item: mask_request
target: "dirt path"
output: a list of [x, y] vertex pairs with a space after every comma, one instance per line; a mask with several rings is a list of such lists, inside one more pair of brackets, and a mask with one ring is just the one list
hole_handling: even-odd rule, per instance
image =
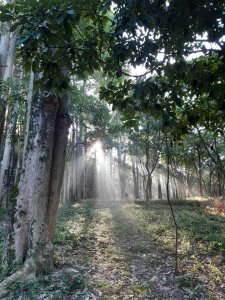
[[[91, 204], [87, 202], [84, 206], [74, 205], [81, 212], [77, 212], [77, 218], [66, 223], [67, 230], [76, 237], [72, 244], [67, 246], [66, 252], [70, 252], [69, 260], [64, 253], [59, 259], [59, 267], [69, 264], [85, 272], [88, 279], [88, 283], [94, 299], [201, 299], [223, 299], [223, 284], [218, 285], [202, 282], [203, 274], [198, 279], [198, 273], [201, 266], [194, 266], [198, 263], [190, 253], [194, 246], [202, 247], [204, 245], [191, 245], [190, 237], [182, 236], [182, 243], [180, 251], [180, 266], [183, 275], [177, 277], [173, 275], [174, 266], [173, 251], [174, 245], [172, 224], [168, 208], [163, 205], [157, 205], [147, 210], [142, 206], [134, 204], [115, 204], [105, 205], [101, 203]], [[57, 251], [60, 257], [61, 245]], [[219, 291], [215, 293], [216, 287]]]
[[[180, 228], [179, 247], [179, 264], [181, 275], [175, 277], [173, 273], [174, 269], [174, 229], [169, 210], [165, 202], [155, 202], [147, 210], [143, 205], [120, 203], [109, 204], [90, 201], [83, 201], [72, 206], [64, 207], [60, 209], [56, 234], [55, 249], [55, 263], [56, 269], [52, 276], [41, 277], [35, 282], [18, 282], [11, 294], [6, 300], [25, 299], [40, 300], [56, 299], [75, 300], [96, 300], [161, 299], [175, 300], [192, 299], [211, 299], [220, 300], [225, 299], [224, 270], [222, 263], [222, 251], [213, 239], [212, 232], [217, 232], [217, 240], [222, 239], [225, 228], [223, 217], [214, 215], [192, 203], [176, 203], [175, 208], [176, 214]], [[210, 237], [212, 241], [207, 241]]]

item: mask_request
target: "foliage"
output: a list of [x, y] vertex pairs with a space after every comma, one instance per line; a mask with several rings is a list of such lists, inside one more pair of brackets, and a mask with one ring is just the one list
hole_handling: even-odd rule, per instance
[[[171, 56], [177, 60], [181, 59], [196, 51], [201, 51], [207, 55], [214, 51], [224, 56], [223, 40], [224, 32], [224, 14], [225, 5], [222, 0], [218, 1], [213, 1], [205, 0], [201, 2], [195, 1], [190, 3], [188, 0], [184, 1], [175, 0], [165, 1], [142, 1], [129, 0], [125, 1], [115, 1], [116, 5], [115, 11], [116, 19], [116, 26], [115, 33], [118, 38], [117, 48], [124, 51], [134, 65], [145, 64], [147, 69], [160, 67], [164, 61], [169, 61]], [[157, 54], [164, 53], [164, 60], [158, 61]], [[206, 40], [213, 45], [211, 49], [205, 46]], [[115, 50], [115, 55], [120, 56]], [[215, 46], [219, 44], [219, 49]]]
[[139, 118], [136, 112], [140, 111], [156, 117], [162, 118], [164, 126], [172, 132], [176, 139], [189, 132], [194, 124], [203, 125], [215, 131], [215, 127], [219, 132], [224, 119], [223, 104], [224, 100], [224, 48], [224, 14], [225, 6], [223, 1], [204, 1], [200, 2], [180, 1], [175, 0], [169, 1], [128, 1], [116, 1], [115, 14], [116, 24], [114, 34], [118, 40], [114, 48], [114, 57], [121, 69], [121, 74], [125, 73], [123, 69], [127, 62], [135, 67], [139, 65], [145, 66], [147, 76], [137, 76], [136, 80], [127, 79], [118, 85], [110, 81], [107, 88], [102, 87], [101, 96], [124, 112], [128, 125], [137, 127]]
[[1, 12], [0, 21], [11, 21], [11, 32], [19, 28], [19, 36], [17, 40], [18, 52], [22, 65], [28, 73], [31, 67], [35, 74], [41, 74], [36, 82], [36, 87], [40, 85], [47, 90], [55, 90], [59, 92], [68, 88], [69, 81], [68, 72], [82, 76], [92, 73], [101, 66], [102, 56], [106, 48], [106, 45], [110, 42], [110, 38], [106, 30], [108, 23], [113, 24], [107, 14], [109, 6], [104, 4], [100, 1], [77, 1], [71, 4], [71, 0], [62, 2], [57, 0], [49, 1], [33, 1], [19, 0], [15, 6], [7, 5], [1, 7]]

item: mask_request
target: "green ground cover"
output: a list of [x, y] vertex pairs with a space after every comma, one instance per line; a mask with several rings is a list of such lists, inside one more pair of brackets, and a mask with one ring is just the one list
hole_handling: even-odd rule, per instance
[[174, 201], [173, 204], [179, 228], [179, 276], [174, 277], [174, 228], [167, 201], [153, 201], [147, 209], [143, 203], [123, 203], [119, 202], [111, 203], [87, 200], [73, 205], [61, 207], [59, 212], [55, 242], [55, 272], [50, 276], [44, 276], [35, 281], [20, 281], [14, 284], [7, 299], [122, 299], [225, 299], [224, 270], [225, 254], [225, 220], [223, 216], [215, 214], [203, 201]]

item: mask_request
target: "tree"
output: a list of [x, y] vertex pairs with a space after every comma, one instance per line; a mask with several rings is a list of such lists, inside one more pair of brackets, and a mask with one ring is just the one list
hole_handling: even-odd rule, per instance
[[147, 204], [153, 198], [152, 187], [152, 175], [158, 163], [162, 147], [163, 141], [163, 136], [161, 130], [161, 122], [151, 117], [147, 116], [143, 114], [141, 116], [140, 128], [138, 132], [131, 133], [130, 138], [134, 146], [133, 147], [131, 154], [134, 154], [139, 157], [140, 161], [144, 166], [145, 170], [144, 179], [145, 193], [145, 197]]
[[[186, 125], [179, 120], [179, 125], [177, 124], [176, 109], [183, 106], [183, 98], [188, 97], [189, 88], [201, 95], [206, 92], [216, 99], [217, 95], [221, 95], [217, 102], [222, 107], [223, 99], [224, 65], [225, 48], [224, 39], [224, 15], [225, 5], [223, 1], [211, 1], [205, 0], [200, 3], [196, 1], [182, 1], [174, 0], [172, 1], [132, 1], [115, 1], [116, 5], [115, 9], [116, 23], [114, 34], [117, 42], [113, 49], [113, 59], [117, 62], [119, 70], [118, 76], [125, 74], [129, 75], [125, 70], [127, 63], [135, 67], [141, 65], [145, 66], [146, 72], [141, 76], [136, 76], [136, 80], [125, 80], [120, 85], [110, 82], [107, 88], [102, 88], [101, 96], [109, 101], [115, 106], [126, 111], [127, 120], [135, 124], [136, 112], [141, 111], [154, 116], [161, 115], [166, 126], [172, 126], [183, 133], [187, 132]], [[180, 86], [181, 81], [189, 84], [186, 89]], [[218, 92], [215, 93], [215, 86], [219, 86]], [[206, 69], [209, 64], [215, 68]], [[201, 56], [190, 61], [192, 57]]]
[[[14, 262], [23, 264], [22, 274], [26, 275], [30, 273], [36, 274], [49, 271], [52, 267], [52, 243], [54, 235], [55, 223], [63, 175], [68, 129], [71, 122], [68, 112], [68, 103], [69, 99], [68, 90], [70, 78], [69, 74], [77, 74], [82, 75], [91, 73], [100, 66], [101, 57], [106, 46], [109, 42], [104, 30], [109, 21], [107, 14], [107, 8], [99, 1], [90, 2], [82, 1], [72, 4], [68, 1], [62, 3], [58, 1], [50, 1], [47, 5], [45, 1], [17, 1], [15, 8], [8, 5], [1, 7], [1, 18], [3, 22], [6, 18], [12, 22], [11, 30], [19, 29], [19, 36], [17, 40], [19, 47], [17, 51], [21, 58], [21, 65], [26, 72], [30, 72], [30, 67], [35, 74], [34, 93], [32, 104], [28, 140], [24, 162], [24, 169], [20, 178], [16, 199], [15, 220], [13, 226], [14, 232], [11, 232], [13, 244], [7, 243], [5, 258], [8, 263]], [[16, 274], [1, 284], [2, 296], [5, 292], [4, 287], [15, 278]]]

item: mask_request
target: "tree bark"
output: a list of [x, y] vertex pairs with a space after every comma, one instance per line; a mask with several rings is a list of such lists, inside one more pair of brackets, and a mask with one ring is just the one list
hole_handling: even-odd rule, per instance
[[24, 165], [25, 156], [28, 140], [29, 130], [31, 114], [32, 103], [33, 95], [33, 88], [34, 78], [34, 74], [31, 70], [30, 75], [30, 77], [28, 91], [27, 99], [26, 112], [26, 122], [24, 136], [23, 152], [22, 165], [22, 169]]
[[[9, 29], [9, 25], [5, 22], [2, 27], [1, 33], [0, 46], [0, 84], [3, 79], [6, 79], [11, 77], [12, 73], [14, 58], [15, 48], [16, 35], [11, 33]], [[0, 95], [0, 147], [1, 147], [3, 140], [4, 126], [5, 122], [6, 104], [3, 95]], [[6, 3], [14, 3], [14, 0], [7, 0]]]
[[152, 176], [150, 172], [148, 172], [147, 175], [146, 190], [146, 201], [148, 204], [151, 199], [152, 201]]
[[8, 123], [4, 149], [2, 160], [0, 168], [0, 207], [7, 207], [9, 187], [10, 175], [10, 167], [12, 159], [13, 151], [13, 142], [14, 144], [13, 138], [15, 134], [18, 114], [19, 105], [17, 102], [14, 107], [11, 107], [8, 116]]
[[3, 99], [0, 99], [1, 103], [0, 104], [0, 151], [2, 148], [3, 139], [4, 131], [5, 121], [6, 107], [2, 100]]
[[136, 158], [131, 155], [132, 170], [133, 178], [134, 194], [134, 198], [135, 200], [139, 199], [139, 174]]
[[48, 228], [50, 240], [53, 241], [55, 229], [56, 220], [58, 207], [60, 199], [61, 186], [62, 186], [65, 163], [66, 151], [68, 132], [69, 126], [72, 124], [71, 119], [68, 113], [68, 105], [69, 97], [68, 92], [65, 92], [64, 96], [59, 99], [59, 107], [56, 120], [55, 131], [53, 152], [52, 161], [50, 183], [48, 205]]
[[162, 200], [162, 189], [161, 184], [160, 177], [158, 177], [158, 199], [161, 200]]
[[[47, 273], [52, 267], [52, 246], [48, 231], [48, 224], [47, 220], [48, 216], [49, 185], [51, 173], [52, 157], [55, 132], [55, 126], [58, 103], [57, 97], [52, 93], [47, 95], [35, 96], [28, 141], [23, 171], [19, 182], [15, 218], [13, 238], [14, 243], [10, 248], [9, 244], [7, 251], [12, 251], [13, 255], [10, 256], [4, 255], [11, 260], [14, 256], [14, 262], [17, 263], [29, 262], [34, 268], [34, 273]], [[5, 263], [13, 263], [10, 260]]]

